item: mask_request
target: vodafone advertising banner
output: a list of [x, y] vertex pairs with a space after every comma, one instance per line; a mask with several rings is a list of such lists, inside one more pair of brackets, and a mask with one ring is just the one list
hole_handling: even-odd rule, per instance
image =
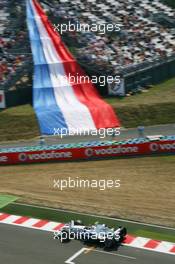
[[136, 144], [114, 145], [109, 146], [89, 147], [83, 148], [54, 150], [36, 151], [25, 152], [11, 153], [0, 153], [0, 165], [9, 164], [18, 164], [43, 162], [54, 161], [66, 161], [82, 159], [103, 158], [110, 157], [131, 156], [155, 154], [168, 153], [175, 153], [175, 140], [171, 140], [167, 141], [160, 141], [148, 142], [140, 144]]

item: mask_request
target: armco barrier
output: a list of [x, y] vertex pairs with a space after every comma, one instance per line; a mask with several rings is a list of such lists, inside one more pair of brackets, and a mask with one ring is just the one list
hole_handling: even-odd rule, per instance
[[[134, 139], [121, 142], [97, 142], [82, 143], [71, 145], [73, 144], [68, 144], [64, 145], [41, 147], [42, 146], [34, 147], [30, 147], [8, 149], [8, 151], [4, 149], [0, 149], [0, 165], [11, 164], [19, 164], [43, 162], [54, 161], [67, 161], [84, 159], [85, 160], [95, 158], [101, 158], [129, 156], [136, 156], [158, 154], [175, 154], [175, 136], [170, 136], [157, 141], [151, 141], [144, 139]], [[35, 149], [38, 148], [38, 150]]]

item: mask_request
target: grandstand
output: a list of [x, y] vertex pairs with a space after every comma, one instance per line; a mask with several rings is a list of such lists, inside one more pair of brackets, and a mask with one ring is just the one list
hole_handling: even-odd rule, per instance
[[[122, 29], [120, 33], [108, 32], [104, 35], [101, 35], [100, 32], [94, 33], [74, 32], [70, 34], [72, 38], [72, 43], [78, 42], [75, 46], [75, 54], [81, 64], [85, 65], [86, 70], [91, 74], [101, 72], [118, 74], [125, 79], [125, 86], [126, 92], [137, 90], [150, 85], [158, 83], [175, 75], [175, 23], [174, 19], [175, 15], [175, 10], [158, 1], [146, 0], [140, 0], [114, 1], [106, 0], [102, 3], [99, 1], [83, 1], [77, 0], [73, 2], [60, 0], [55, 2], [51, 11], [52, 18], [56, 17], [54, 22], [61, 23], [70, 21], [74, 23], [78, 22], [91, 24], [95, 23], [100, 24], [106, 23], [118, 24], [122, 25]], [[67, 40], [67, 44], [70, 45], [70, 40]], [[66, 42], [67, 36], [64, 37]]]
[[[24, 104], [30, 100], [31, 100], [31, 70], [29, 70], [29, 63], [31, 59], [31, 52], [29, 46], [28, 34], [26, 30], [25, 19], [25, 1], [8, 1], [0, 0], [0, 54], [0, 80], [1, 82], [0, 89], [5, 91], [6, 95], [6, 106], [11, 106], [20, 104]], [[24, 89], [24, 87], [27, 88], [29, 89]]]
[[[58, 0], [46, 1], [40, 1], [49, 16], [51, 21], [56, 24], [71, 21], [71, 23], [87, 23], [91, 24], [95, 23], [99, 24], [106, 23], [121, 24], [121, 32], [107, 32], [104, 36], [98, 32], [65, 32], [62, 36], [62, 38], [81, 65], [89, 75], [111, 74], [115, 75], [119, 75], [125, 80], [125, 93], [134, 93], [171, 77], [175, 76], [175, 9], [166, 5], [166, 1], [154, 0], [120, 0], [116, 1], [106, 0], [102, 2], [98, 0], [77, 0], [73, 1], [63, 0]], [[31, 102], [32, 95], [31, 82], [33, 69], [32, 64], [31, 52], [25, 22], [25, 1], [10, 0], [0, 2], [1, 10], [1, 27], [0, 50], [1, 54], [0, 69], [1, 88], [6, 92], [6, 105], [9, 106]], [[108, 87], [97, 87], [103, 96], [108, 93]]]
[[175, 3], [174, 0], [163, 0], [163, 2], [171, 7], [175, 7]]

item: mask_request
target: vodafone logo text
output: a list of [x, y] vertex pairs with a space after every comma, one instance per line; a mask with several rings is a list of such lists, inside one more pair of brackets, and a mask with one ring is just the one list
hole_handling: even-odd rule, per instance
[[6, 162], [8, 161], [8, 157], [6, 156], [0, 156], [0, 162], [4, 163], [3, 162], [5, 163]]
[[97, 156], [110, 155], [115, 154], [113, 155], [117, 154], [121, 154], [138, 153], [139, 151], [139, 150], [137, 146], [131, 147], [123, 147], [120, 146], [116, 147], [112, 148], [112, 147], [100, 149], [93, 149], [89, 148], [85, 150], [85, 155], [89, 157], [94, 155]]
[[50, 152], [34, 153], [35, 154], [24, 153], [20, 153], [18, 157], [20, 161], [33, 160], [43, 160], [65, 158], [70, 158], [72, 157], [72, 153], [70, 152], [58, 152], [52, 151]]
[[175, 152], [175, 142], [173, 143], [164, 143], [166, 144], [160, 143], [154, 143], [150, 144], [150, 150], [154, 152], [162, 150], [160, 151], [172, 151], [174, 150]]
[[93, 149], [89, 148], [88, 148], [86, 149], [85, 150], [85, 154], [88, 158], [89, 157], [93, 156], [94, 152]]
[[18, 157], [20, 161], [24, 161], [27, 160], [28, 157], [26, 153], [20, 153]]

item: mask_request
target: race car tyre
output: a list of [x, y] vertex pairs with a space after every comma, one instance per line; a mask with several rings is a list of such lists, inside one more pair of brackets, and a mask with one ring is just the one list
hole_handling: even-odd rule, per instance
[[60, 241], [61, 243], [65, 243], [70, 241], [70, 235], [68, 231], [64, 230], [63, 230], [60, 235]]
[[124, 239], [127, 234], [127, 229], [124, 227], [122, 227], [119, 234], [120, 238], [119, 239], [120, 244]]
[[123, 226], [120, 232], [121, 236], [125, 237], [127, 234], [127, 229], [124, 227]]
[[127, 229], [124, 227], [122, 227], [120, 233], [120, 237], [121, 239], [119, 240], [123, 241], [123, 240], [127, 234]]
[[114, 245], [114, 240], [112, 239], [106, 239], [105, 242], [104, 249], [111, 249]]

